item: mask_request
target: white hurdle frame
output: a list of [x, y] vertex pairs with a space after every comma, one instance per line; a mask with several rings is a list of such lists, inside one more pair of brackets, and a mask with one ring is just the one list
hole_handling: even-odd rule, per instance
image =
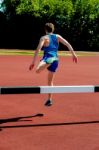
[[94, 86], [90, 86], [86, 85], [87, 86], [50, 86], [52, 87], [46, 86], [41, 86], [41, 93], [90, 93], [94, 92]]

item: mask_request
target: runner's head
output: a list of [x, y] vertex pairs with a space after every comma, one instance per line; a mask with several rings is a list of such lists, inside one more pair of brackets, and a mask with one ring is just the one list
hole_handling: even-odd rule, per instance
[[49, 33], [53, 33], [54, 31], [54, 24], [50, 23], [46, 23], [45, 26], [45, 32]]

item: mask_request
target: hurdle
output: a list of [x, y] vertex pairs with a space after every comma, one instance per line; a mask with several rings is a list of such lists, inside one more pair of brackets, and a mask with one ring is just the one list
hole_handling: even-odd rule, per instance
[[41, 94], [54, 93], [58, 93], [56, 94], [61, 93], [92, 93], [99, 92], [99, 85], [93, 86], [95, 85], [76, 85], [74, 86], [12, 86], [0, 87], [0, 94], [3, 94], [1, 95], [6, 94]]

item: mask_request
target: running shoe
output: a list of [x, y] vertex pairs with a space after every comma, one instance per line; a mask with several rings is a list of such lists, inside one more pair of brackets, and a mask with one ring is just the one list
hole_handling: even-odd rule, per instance
[[51, 106], [52, 104], [52, 100], [48, 99], [45, 104], [45, 106]]

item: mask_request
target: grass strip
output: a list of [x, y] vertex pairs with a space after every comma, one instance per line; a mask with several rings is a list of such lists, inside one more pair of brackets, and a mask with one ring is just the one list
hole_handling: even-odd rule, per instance
[[[32, 56], [34, 55], [34, 50], [12, 50], [8, 49], [10, 50], [6, 49], [0, 49], [0, 55], [5, 55], [3, 56], [7, 55], [12, 56], [10, 55], [14, 56], [12, 55], [23, 56], [29, 56], [27, 55]], [[76, 51], [76, 54], [79, 56], [99, 56], [99, 52], [90, 52], [80, 51]], [[71, 56], [71, 53], [68, 51], [60, 51], [58, 52], [59, 56]], [[40, 53], [39, 51], [39, 56], [42, 56], [43, 54], [42, 50]]]

